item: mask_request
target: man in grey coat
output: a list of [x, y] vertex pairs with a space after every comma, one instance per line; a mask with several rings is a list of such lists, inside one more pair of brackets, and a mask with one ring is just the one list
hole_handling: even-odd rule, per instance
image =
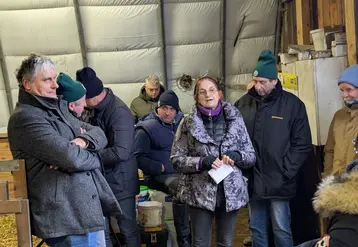
[[100, 231], [104, 230], [103, 213], [118, 213], [120, 209], [119, 205], [99, 169], [101, 165], [97, 152], [108, 144], [102, 129], [81, 122], [68, 111], [67, 102], [57, 97], [56, 69], [52, 61], [47, 58], [36, 55], [32, 55], [23, 61], [17, 73], [17, 79], [20, 87], [19, 92], [18, 102], [8, 124], [8, 134], [11, 151], [15, 159], [24, 159], [26, 164], [28, 192], [30, 205], [32, 234], [44, 239], [48, 246], [104, 246], [103, 242], [97, 243]]

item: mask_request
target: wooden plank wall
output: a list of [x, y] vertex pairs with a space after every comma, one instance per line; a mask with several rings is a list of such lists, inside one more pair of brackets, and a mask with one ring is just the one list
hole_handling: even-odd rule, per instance
[[297, 44], [297, 35], [296, 14], [296, 8], [295, 3], [291, 1], [292, 2], [287, 2], [283, 3], [282, 23], [281, 38], [281, 47], [280, 52], [282, 53], [286, 53], [289, 44]]
[[347, 44], [347, 48], [349, 65], [352, 65], [357, 64], [357, 60], [358, 60], [357, 56], [358, 48], [357, 36], [358, 32], [358, 0], [345, 0], [345, 20], [346, 26]]
[[[306, 3], [301, 12], [305, 13], [306, 18], [310, 18], [306, 22], [305, 31], [304, 29], [307, 44], [311, 43], [310, 39], [309, 30], [317, 28], [317, 0], [313, 0], [301, 1], [297, 2], [292, 0], [285, 0], [282, 4], [282, 19], [281, 42], [281, 52], [287, 52], [288, 44], [298, 44], [298, 37], [297, 18], [296, 14], [297, 10], [296, 7], [298, 3], [301, 4]], [[302, 25], [299, 27], [302, 28]]]
[[[11, 160], [13, 159], [8, 142], [6, 135], [7, 134], [0, 134], [0, 160]], [[0, 172], [0, 181], [8, 181], [9, 183], [10, 198], [14, 198], [15, 197], [14, 190], [15, 190], [14, 185], [13, 177], [11, 173], [9, 172]]]
[[345, 6], [344, 0], [316, 0], [317, 2], [317, 12], [318, 24], [318, 28], [322, 28], [326, 26], [345, 25], [345, 17], [344, 4]]

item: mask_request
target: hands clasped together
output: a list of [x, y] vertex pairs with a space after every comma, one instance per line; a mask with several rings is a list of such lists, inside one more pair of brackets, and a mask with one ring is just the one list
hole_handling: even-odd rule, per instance
[[228, 151], [228, 152], [219, 159], [219, 158], [212, 155], [209, 155], [202, 159], [202, 163], [201, 166], [203, 170], [209, 170], [213, 168], [216, 169], [220, 167], [224, 164], [233, 165], [238, 164], [242, 161], [242, 157], [240, 153], [236, 151]]

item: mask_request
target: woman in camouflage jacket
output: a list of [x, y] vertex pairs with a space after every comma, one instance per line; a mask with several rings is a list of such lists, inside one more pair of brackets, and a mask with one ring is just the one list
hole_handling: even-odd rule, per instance
[[[231, 246], [233, 237], [238, 209], [247, 204], [248, 200], [247, 180], [242, 174], [242, 169], [247, 169], [253, 166], [256, 160], [255, 153], [240, 112], [229, 103], [220, 100], [221, 91], [216, 80], [210, 77], [203, 77], [197, 81], [194, 91], [196, 103], [189, 115], [184, 118], [179, 127], [173, 145], [171, 156], [171, 160], [174, 170], [181, 173], [177, 197], [190, 206], [190, 215], [193, 239], [193, 246], [210, 247], [212, 221], [215, 216], [218, 246]], [[223, 181], [218, 184], [208, 174], [209, 170], [218, 168], [224, 163], [232, 166], [233, 170]]]

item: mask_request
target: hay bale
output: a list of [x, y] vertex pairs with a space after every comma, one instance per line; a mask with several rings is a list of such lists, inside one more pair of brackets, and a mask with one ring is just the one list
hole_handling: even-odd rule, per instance
[[[17, 247], [17, 234], [16, 229], [15, 214], [10, 214], [8, 215], [0, 215], [0, 247]], [[33, 246], [35, 246], [40, 243], [41, 239], [37, 238], [38, 237], [33, 236], [32, 241], [33, 239]], [[47, 246], [45, 244], [41, 246]]]

